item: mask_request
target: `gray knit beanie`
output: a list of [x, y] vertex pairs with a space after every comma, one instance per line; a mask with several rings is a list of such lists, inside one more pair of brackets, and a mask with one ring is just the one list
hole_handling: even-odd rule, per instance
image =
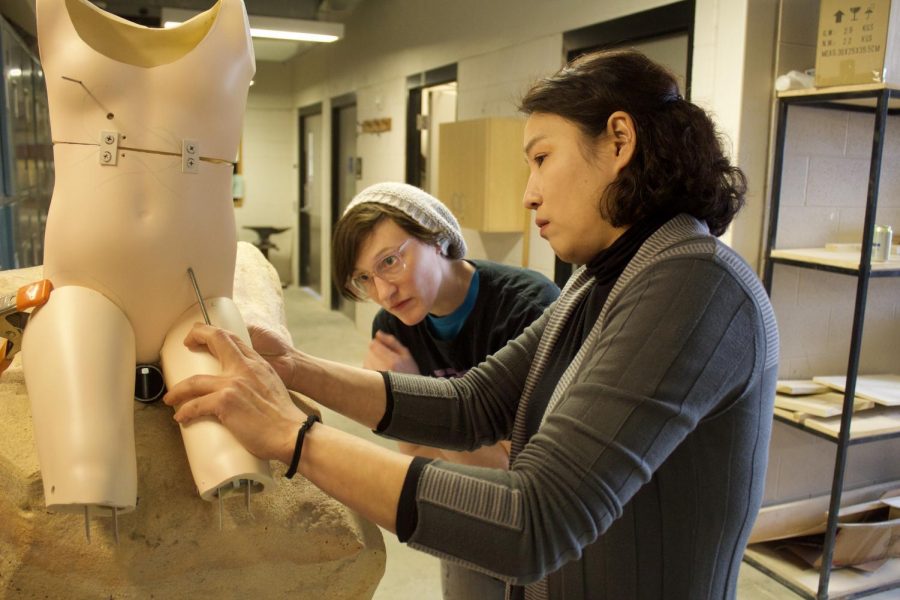
[[344, 211], [344, 216], [355, 207], [365, 203], [377, 203], [391, 206], [401, 211], [425, 228], [439, 235], [443, 254], [452, 259], [460, 259], [465, 256], [467, 249], [458, 221], [444, 204], [428, 193], [414, 186], [403, 183], [385, 182], [372, 185], [357, 194]]

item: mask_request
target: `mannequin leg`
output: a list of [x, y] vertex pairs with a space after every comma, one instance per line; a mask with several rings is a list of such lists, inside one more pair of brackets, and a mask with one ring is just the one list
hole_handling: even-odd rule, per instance
[[[203, 499], [211, 501], [228, 492], [250, 486], [250, 491], [258, 492], [274, 484], [267, 461], [259, 459], [248, 452], [227, 429], [211, 416], [194, 422], [181, 428], [184, 443], [192, 473], [200, 495]], [[161, 353], [163, 372], [167, 387], [170, 388], [187, 377], [197, 374], [219, 374], [221, 370], [218, 360], [207, 352], [190, 350], [182, 343], [194, 323], [204, 321], [198, 304], [179, 318], [167, 335]], [[214, 298], [205, 302], [212, 324], [239, 334], [245, 342], [250, 343], [246, 327], [236, 306], [230, 298]]]
[[133, 510], [136, 502], [137, 479], [133, 416], [135, 341], [132, 327], [122, 311], [102, 294], [85, 287], [67, 286], [54, 290], [47, 304], [35, 312], [30, 319], [23, 340], [23, 361], [47, 509], [105, 515]]

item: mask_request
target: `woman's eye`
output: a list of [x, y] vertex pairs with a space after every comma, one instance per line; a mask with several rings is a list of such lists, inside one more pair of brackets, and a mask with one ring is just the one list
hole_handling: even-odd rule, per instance
[[534, 162], [539, 166], [541, 166], [544, 161], [546, 155], [536, 155], [534, 158]]
[[363, 284], [367, 284], [371, 281], [371, 277], [369, 274], [365, 273], [357, 276], [356, 279], [359, 283]]
[[391, 255], [384, 258], [381, 263], [381, 268], [386, 269], [384, 268], [389, 268], [394, 267], [397, 263], [399, 259], [396, 255]]

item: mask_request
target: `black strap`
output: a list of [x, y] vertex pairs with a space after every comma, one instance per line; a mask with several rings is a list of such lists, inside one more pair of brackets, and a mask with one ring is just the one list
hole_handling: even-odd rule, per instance
[[310, 414], [299, 429], [291, 462], [289, 467], [284, 476], [289, 479], [293, 477], [296, 473], [299, 463], [304, 439], [306, 434], [313, 424], [321, 421], [320, 417], [314, 414]]

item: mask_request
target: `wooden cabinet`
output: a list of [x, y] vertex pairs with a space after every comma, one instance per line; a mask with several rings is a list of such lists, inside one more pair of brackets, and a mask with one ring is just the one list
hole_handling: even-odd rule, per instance
[[528, 175], [522, 152], [524, 120], [515, 118], [488, 118], [440, 124], [438, 197], [450, 208], [463, 227], [485, 232], [523, 232], [527, 212], [522, 202]]

